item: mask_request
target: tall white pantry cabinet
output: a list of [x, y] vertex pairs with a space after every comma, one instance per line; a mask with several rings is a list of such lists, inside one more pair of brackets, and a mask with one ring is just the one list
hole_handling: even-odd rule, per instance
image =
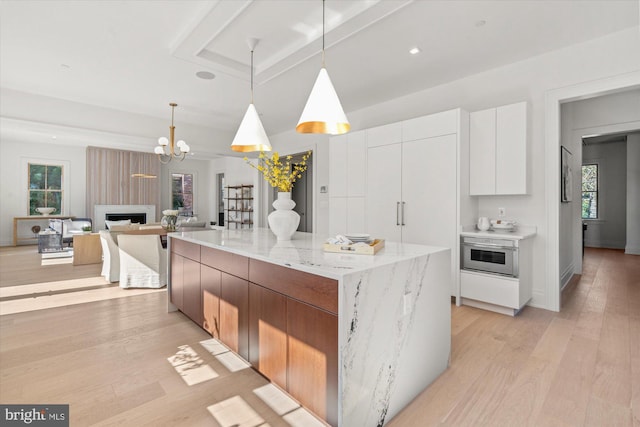
[[[364, 130], [366, 148], [363, 154], [361, 134], [354, 139], [359, 142], [351, 148], [345, 148], [342, 144], [351, 142], [343, 136], [331, 138], [330, 147], [330, 165], [331, 181], [336, 183], [345, 173], [336, 169], [353, 168], [360, 174], [362, 164], [355, 161], [354, 156], [360, 156], [365, 164], [363, 209], [352, 201], [349, 206], [349, 198], [357, 198], [352, 189], [351, 197], [339, 184], [335, 195], [330, 185], [330, 230], [332, 234], [367, 232], [374, 237], [394, 241], [446, 247], [451, 248], [452, 294], [459, 303], [459, 232], [462, 224], [474, 224], [477, 216], [477, 205], [469, 196], [469, 114], [461, 108]], [[348, 177], [345, 185], [349, 187]], [[350, 206], [356, 206], [352, 212]]]

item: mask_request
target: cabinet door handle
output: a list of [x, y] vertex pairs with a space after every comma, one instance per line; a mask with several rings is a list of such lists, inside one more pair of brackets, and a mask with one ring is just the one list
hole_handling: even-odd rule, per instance
[[405, 223], [405, 203], [403, 200], [402, 204], [401, 217], [401, 225], [403, 226], [407, 225]]
[[397, 202], [396, 215], [396, 225], [399, 226], [400, 224], [400, 218], [399, 220], [400, 214], [399, 215], [400, 206], [400, 202]]

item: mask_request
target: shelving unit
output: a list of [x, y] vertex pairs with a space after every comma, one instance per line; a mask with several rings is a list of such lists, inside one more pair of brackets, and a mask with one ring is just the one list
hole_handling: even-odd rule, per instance
[[253, 185], [239, 185], [235, 186], [226, 186], [226, 203], [225, 207], [226, 215], [226, 225], [229, 229], [231, 224], [234, 224], [235, 228], [252, 228], [253, 224]]

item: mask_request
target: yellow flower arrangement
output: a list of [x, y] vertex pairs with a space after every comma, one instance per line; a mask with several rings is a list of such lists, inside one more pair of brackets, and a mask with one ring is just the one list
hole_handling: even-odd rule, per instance
[[244, 160], [252, 167], [262, 173], [264, 178], [272, 187], [276, 187], [280, 192], [290, 192], [295, 181], [300, 178], [307, 168], [307, 161], [311, 155], [311, 150], [302, 156], [302, 161], [291, 165], [292, 156], [288, 155], [282, 160], [278, 153], [274, 151], [270, 159], [262, 150], [258, 158], [258, 165], [253, 164], [246, 156]]

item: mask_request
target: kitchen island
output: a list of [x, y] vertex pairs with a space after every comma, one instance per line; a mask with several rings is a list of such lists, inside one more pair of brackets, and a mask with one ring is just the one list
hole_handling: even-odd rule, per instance
[[257, 228], [249, 230], [178, 232], [169, 235], [170, 266], [169, 277], [170, 310], [180, 310], [249, 362], [253, 367], [333, 426], [382, 426], [393, 417], [447, 368], [450, 354], [451, 334], [450, 309], [450, 249], [389, 242], [377, 255], [355, 255], [323, 252], [325, 237], [307, 233], [296, 233], [291, 242], [278, 242], [268, 229]]

